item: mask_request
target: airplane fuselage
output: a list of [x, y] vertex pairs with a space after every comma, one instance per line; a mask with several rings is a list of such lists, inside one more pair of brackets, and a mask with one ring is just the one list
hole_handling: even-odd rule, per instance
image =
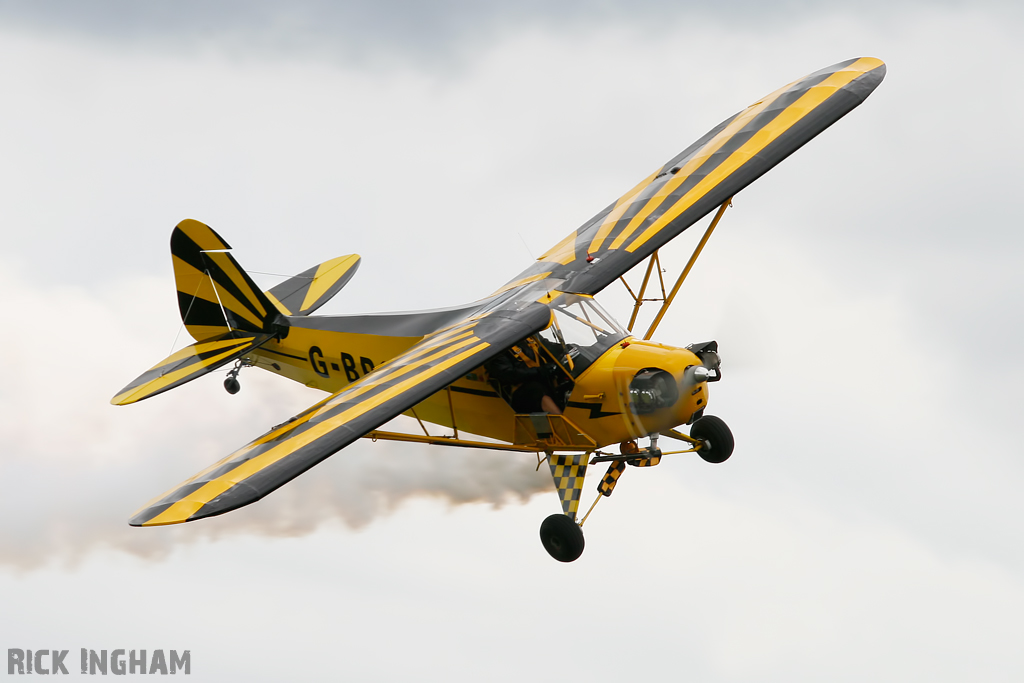
[[[572, 390], [564, 400], [564, 414], [601, 447], [632, 440], [688, 423], [701, 414], [708, 401], [708, 383], [693, 370], [702, 366], [702, 360], [690, 350], [634, 338], [617, 326], [593, 300], [553, 291], [543, 298], [552, 309], [552, 317], [548, 345], [560, 340], [573, 350], [562, 358], [562, 371], [572, 376]], [[429, 334], [444, 328], [448, 318], [461, 316], [461, 308], [435, 312], [376, 316], [322, 316], [293, 318], [287, 334], [254, 350], [248, 357], [252, 364], [308, 386], [334, 394], [408, 349]], [[523, 438], [516, 430], [515, 412], [489, 381], [482, 365], [404, 413], [425, 422], [509, 443], [521, 442]], [[591, 347], [564, 341], [571, 332], [566, 325], [579, 323], [584, 335], [594, 329]], [[400, 330], [404, 335], [383, 333]]]

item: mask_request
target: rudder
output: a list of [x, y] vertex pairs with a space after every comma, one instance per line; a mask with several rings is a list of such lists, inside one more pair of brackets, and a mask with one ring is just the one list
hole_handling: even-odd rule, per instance
[[185, 327], [195, 340], [201, 341], [236, 331], [253, 334], [279, 331], [288, 324], [277, 309], [228, 252], [231, 248], [213, 229], [198, 221], [187, 219], [177, 225], [171, 236], [171, 249], [180, 313]]

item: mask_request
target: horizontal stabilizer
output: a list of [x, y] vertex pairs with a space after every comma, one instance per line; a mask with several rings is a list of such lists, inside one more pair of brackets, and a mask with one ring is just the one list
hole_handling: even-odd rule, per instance
[[285, 315], [298, 316], [306, 316], [318, 309], [336, 294], [353, 277], [361, 261], [359, 255], [351, 254], [330, 260], [313, 267], [279, 284], [265, 293], [272, 303]]
[[218, 337], [195, 343], [176, 352], [141, 375], [119, 392], [110, 402], [115, 405], [127, 405], [171, 389], [212, 371], [241, 357], [275, 336], [268, 333], [253, 335], [244, 335], [233, 332]]

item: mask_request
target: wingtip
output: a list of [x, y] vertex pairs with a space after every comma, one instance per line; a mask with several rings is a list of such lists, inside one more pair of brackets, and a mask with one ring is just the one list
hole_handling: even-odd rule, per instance
[[110, 399], [110, 404], [121, 406], [132, 404], [152, 395], [140, 390], [142, 387], [132, 387], [129, 389], [123, 390]]
[[180, 520], [168, 522], [155, 523], [138, 521], [137, 519], [133, 518], [129, 520], [129, 526], [136, 528], [145, 528], [163, 526], [182, 523], [188, 520]]
[[864, 60], [868, 62], [868, 67], [865, 71], [877, 73], [880, 81], [887, 74], [887, 65], [883, 60], [873, 57], [865, 57]]
[[189, 520], [185, 518], [172, 517], [162, 513], [166, 510], [160, 509], [170, 507], [167, 505], [162, 506], [147, 506], [133, 514], [129, 521], [129, 525], [133, 527], [149, 527], [162, 526], [183, 523]]
[[135, 518], [129, 519], [129, 526], [136, 528], [144, 528], [173, 525], [183, 523], [189, 520], [180, 520], [160, 522], [159, 523], [139, 521]]

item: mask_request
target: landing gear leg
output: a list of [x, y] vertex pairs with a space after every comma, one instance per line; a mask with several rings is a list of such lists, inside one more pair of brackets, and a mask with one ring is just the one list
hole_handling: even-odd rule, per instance
[[239, 359], [236, 363], [234, 367], [230, 370], [223, 384], [225, 389], [228, 393], [233, 395], [236, 394], [240, 391], [240, 384], [237, 377], [242, 368], [252, 365], [252, 363], [244, 359]]
[[572, 562], [580, 557], [585, 547], [583, 532], [579, 525], [570, 516], [563, 514], [553, 514], [544, 520], [540, 529], [540, 536], [545, 549], [553, 558], [561, 562]]

